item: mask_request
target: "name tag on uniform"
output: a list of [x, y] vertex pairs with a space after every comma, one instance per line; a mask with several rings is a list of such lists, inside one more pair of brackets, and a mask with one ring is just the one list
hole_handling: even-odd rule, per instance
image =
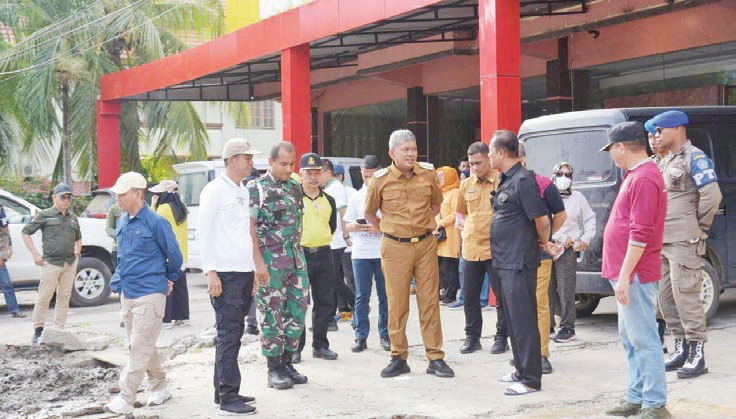
[[509, 194], [505, 192], [501, 192], [498, 196], [498, 200], [500, 203], [504, 203], [508, 201], [509, 197]]

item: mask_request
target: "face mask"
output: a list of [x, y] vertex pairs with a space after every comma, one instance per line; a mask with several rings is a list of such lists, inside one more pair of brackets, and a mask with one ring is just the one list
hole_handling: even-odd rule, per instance
[[461, 173], [465, 178], [468, 178], [470, 175], [470, 170], [462, 170]]
[[561, 190], [566, 190], [570, 188], [572, 183], [572, 179], [562, 176], [564, 177], [555, 177], [554, 182], [558, 189]]

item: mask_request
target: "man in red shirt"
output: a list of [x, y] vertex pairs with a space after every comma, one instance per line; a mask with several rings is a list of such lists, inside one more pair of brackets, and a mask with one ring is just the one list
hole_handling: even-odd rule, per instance
[[627, 355], [630, 379], [626, 400], [606, 413], [615, 416], [630, 416], [641, 412], [640, 417], [656, 419], [671, 417], [666, 408], [666, 385], [664, 364], [656, 321], [656, 306], [661, 268], [661, 254], [667, 203], [667, 195], [663, 179], [656, 164], [647, 155], [644, 125], [638, 122], [625, 122], [616, 125], [608, 131], [609, 143], [600, 151], [608, 151], [616, 166], [625, 171], [623, 180], [604, 231], [603, 244], [602, 276], [609, 279], [615, 291], [618, 307], [619, 332]]

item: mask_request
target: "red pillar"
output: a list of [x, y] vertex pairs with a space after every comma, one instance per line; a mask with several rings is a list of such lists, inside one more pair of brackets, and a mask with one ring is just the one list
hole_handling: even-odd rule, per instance
[[293, 143], [297, 151], [297, 161], [303, 154], [311, 151], [311, 108], [310, 103], [311, 99], [310, 78], [310, 51], [309, 44], [304, 44], [281, 51], [281, 81], [283, 124], [283, 140]]
[[98, 188], [105, 188], [113, 186], [120, 174], [120, 115], [121, 109], [120, 102], [116, 100], [105, 101], [97, 99], [96, 107], [97, 143], [98, 169]]
[[520, 66], [520, 5], [519, 1], [499, 0], [479, 0], [479, 28], [481, 103], [481, 140], [488, 143], [496, 130], [505, 129], [517, 132], [521, 124], [521, 89]]

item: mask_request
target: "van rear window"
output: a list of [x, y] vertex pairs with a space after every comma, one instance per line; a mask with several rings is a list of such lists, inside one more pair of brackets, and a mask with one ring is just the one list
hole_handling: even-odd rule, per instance
[[527, 168], [543, 175], [552, 176], [553, 167], [560, 162], [569, 162], [574, 168], [573, 181], [577, 183], [587, 183], [607, 181], [611, 179], [615, 169], [613, 162], [607, 153], [598, 151], [608, 142], [606, 131], [601, 129], [582, 131], [573, 131], [526, 135], [522, 138], [525, 143], [527, 158]]

